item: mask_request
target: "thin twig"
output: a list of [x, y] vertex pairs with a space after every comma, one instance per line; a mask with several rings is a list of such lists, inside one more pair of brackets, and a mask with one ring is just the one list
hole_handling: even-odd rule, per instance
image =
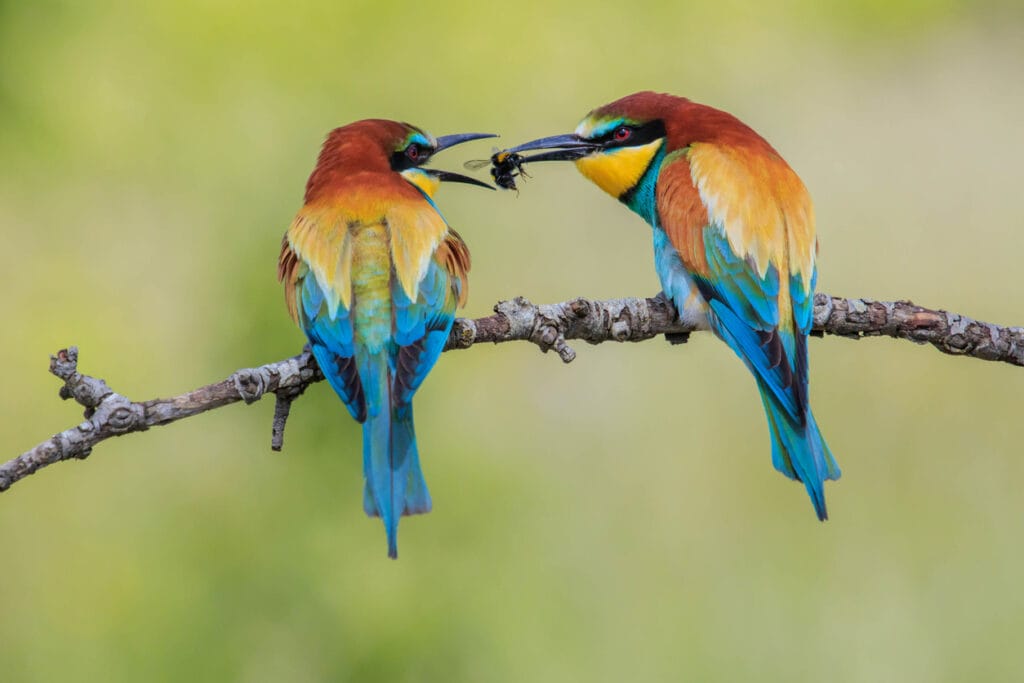
[[[43, 467], [65, 460], [87, 458], [95, 445], [106, 439], [169, 423], [241, 400], [251, 404], [271, 392], [277, 397], [272, 432], [272, 449], [280, 450], [291, 404], [309, 385], [324, 379], [308, 349], [296, 356], [255, 368], [238, 370], [224, 380], [169, 399], [133, 402], [110, 389], [103, 380], [78, 373], [76, 347], [70, 347], [51, 357], [50, 371], [64, 382], [59, 396], [74, 399], [85, 408], [85, 420], [0, 466], [0, 492]], [[707, 328], [701, 317], [678, 319], [674, 307], [663, 297], [594, 301], [581, 298], [557, 304], [534, 305], [521, 297], [495, 305], [495, 314], [484, 318], [456, 320], [445, 350], [464, 349], [483, 342], [530, 341], [545, 351], [554, 350], [566, 364], [577, 355], [566, 340], [582, 340], [595, 345], [608, 341], [643, 341], [663, 334], [673, 343], [682, 343], [691, 332]], [[885, 336], [930, 344], [946, 353], [1024, 366], [1024, 327], [1001, 327], [949, 312], [922, 308], [905, 301], [887, 302], [841, 298], [820, 294], [815, 297], [814, 333], [846, 337]]]

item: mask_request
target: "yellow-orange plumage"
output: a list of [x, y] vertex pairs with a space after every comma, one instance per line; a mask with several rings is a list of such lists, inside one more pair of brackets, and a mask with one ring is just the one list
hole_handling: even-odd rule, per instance
[[284, 284], [288, 312], [305, 332], [321, 370], [355, 419], [363, 423], [364, 507], [367, 513], [382, 517], [387, 531], [389, 556], [397, 556], [397, 521], [402, 515], [429, 512], [431, 503], [419, 463], [412, 414], [412, 397], [442, 351], [458, 305], [466, 301], [469, 254], [459, 235], [449, 228], [429, 197], [443, 180], [477, 181], [454, 174], [420, 167], [434, 152], [460, 142], [487, 136], [475, 134], [448, 136], [439, 140], [412, 126], [385, 120], [363, 120], [330, 132], [306, 186], [305, 201], [284, 236], [277, 275]]
[[814, 217], [809, 195], [797, 175], [773, 150], [714, 143], [692, 143], [686, 156], [690, 167], [691, 179], [708, 211], [710, 221], [723, 227], [734, 252], [744, 258], [751, 257], [759, 274], [763, 276], [769, 265], [775, 265], [781, 273], [796, 272], [803, 277], [805, 288], [809, 289], [815, 259]]
[[811, 328], [817, 252], [813, 209], [808, 192], [797, 175], [767, 141], [731, 114], [669, 94], [640, 92], [593, 110], [570, 135], [547, 137], [513, 147], [511, 153], [551, 149], [524, 160], [573, 160], [582, 174], [644, 218], [652, 226], [656, 268], [664, 291], [687, 321], [703, 321], [738, 354], [756, 378], [768, 419], [774, 464], [781, 472], [804, 483], [820, 519], [827, 518], [823, 482], [841, 475], [808, 405], [807, 335]]

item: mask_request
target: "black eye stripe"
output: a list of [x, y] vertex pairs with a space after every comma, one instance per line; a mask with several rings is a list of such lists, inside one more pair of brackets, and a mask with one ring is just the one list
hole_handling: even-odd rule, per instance
[[[664, 123], [658, 119], [641, 125], [624, 123], [618, 125], [602, 135], [591, 140], [607, 147], [628, 147], [645, 145], [666, 135]], [[616, 140], [616, 133], [624, 127], [630, 130], [632, 134], [621, 140]]]
[[413, 142], [394, 152], [391, 157], [390, 164], [392, 169], [398, 172], [422, 165], [429, 159], [433, 152], [433, 149], [418, 142]]

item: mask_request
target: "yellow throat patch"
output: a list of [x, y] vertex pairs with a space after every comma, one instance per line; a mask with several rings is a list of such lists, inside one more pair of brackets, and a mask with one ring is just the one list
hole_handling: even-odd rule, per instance
[[434, 176], [417, 167], [401, 171], [401, 175], [408, 181], [420, 189], [425, 194], [431, 198], [437, 190], [440, 184], [440, 180]]
[[619, 198], [637, 184], [664, 141], [660, 138], [642, 146], [616, 148], [608, 151], [592, 154], [574, 161], [578, 170], [586, 177], [615, 198]]

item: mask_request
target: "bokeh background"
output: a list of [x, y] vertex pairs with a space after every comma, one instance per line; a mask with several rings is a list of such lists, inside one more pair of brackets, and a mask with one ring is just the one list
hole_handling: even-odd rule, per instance
[[[418, 433], [436, 511], [402, 522], [400, 561], [387, 561], [382, 526], [362, 514], [359, 431], [324, 384], [296, 403], [283, 454], [268, 449], [272, 403], [229, 407], [168, 427], [102, 444], [89, 460], [50, 467], [0, 497], [0, 677], [5, 681], [818, 681], [1011, 681], [1024, 677], [1024, 372], [889, 340], [813, 340], [812, 391], [816, 414], [845, 472], [828, 490], [832, 521], [819, 525], [802, 488], [772, 471], [761, 405], [745, 369], [722, 344], [698, 334], [690, 344], [584, 345], [570, 367], [528, 345], [483, 346], [444, 356], [417, 399]], [[671, 91], [732, 111], [768, 137], [800, 173], [816, 199], [821, 239], [819, 290], [847, 296], [904, 298], [1006, 324], [1024, 324], [1022, 173], [1024, 142], [1024, 6], [1017, 0], [859, 1], [558, 3], [220, 2], [129, 3], [0, 1], [0, 221], [4, 258], [0, 443], [10, 458], [81, 419], [80, 407], [60, 402], [46, 357], [64, 345], [80, 345], [82, 369], [136, 400], [172, 395], [298, 351], [304, 341], [285, 313], [274, 262], [323, 136], [334, 126], [371, 115], [409, 120], [435, 133], [496, 130], [509, 143], [567, 131], [591, 108], [641, 88]], [[496, 300], [522, 294], [537, 302], [656, 293], [647, 227], [567, 167], [544, 166], [515, 195], [447, 186], [438, 201], [474, 251], [470, 316], [486, 315]], [[491, 153], [487, 141], [443, 155], [449, 169]]]

